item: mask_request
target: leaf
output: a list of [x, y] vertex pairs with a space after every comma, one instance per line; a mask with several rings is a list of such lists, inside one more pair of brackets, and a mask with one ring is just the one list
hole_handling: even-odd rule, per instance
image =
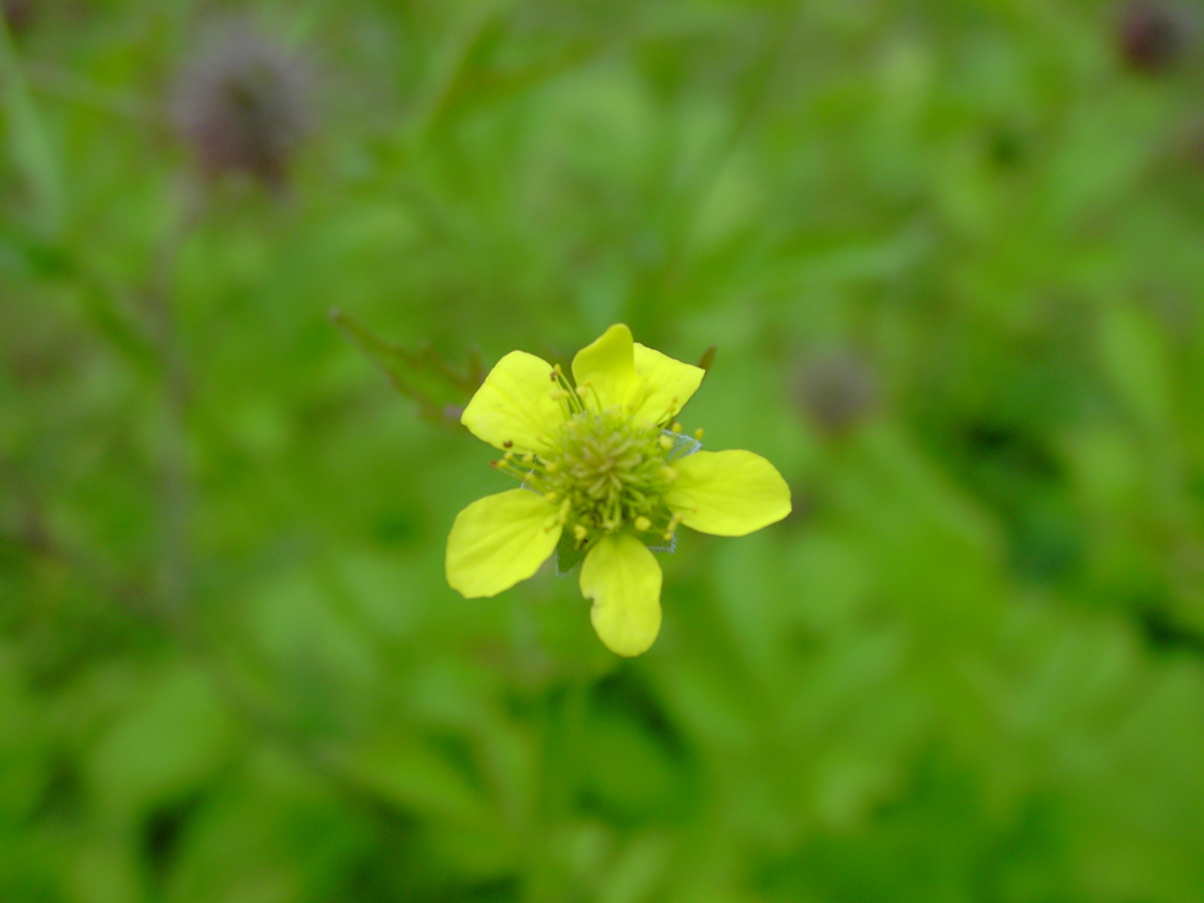
[[436, 424], [458, 423], [460, 413], [484, 378], [482, 361], [476, 354], [471, 355], [467, 372], [462, 374], [453, 369], [428, 344], [413, 352], [377, 336], [345, 312], [335, 308], [328, 313], [331, 321], [367, 356], [382, 370], [395, 390], [419, 405], [420, 416]]
[[1099, 349], [1107, 373], [1132, 413], [1154, 436], [1166, 436], [1173, 425], [1174, 396], [1171, 365], [1165, 339], [1151, 319], [1141, 311], [1125, 304], [1112, 304], [1102, 309], [1100, 314]]
[[39, 230], [49, 237], [58, 237], [62, 231], [65, 205], [63, 188], [60, 176], [61, 164], [31, 95], [4, 16], [0, 15], [0, 98], [8, 124], [9, 149], [15, 166], [37, 201], [37, 223]]
[[338, 759], [341, 770], [360, 785], [386, 800], [435, 824], [482, 828], [490, 824], [487, 804], [467, 776], [446, 757], [422, 742], [399, 737], [370, 747], [341, 754]]
[[154, 807], [194, 791], [211, 776], [229, 750], [232, 737], [230, 721], [201, 673], [190, 667], [181, 666], [148, 682], [146, 694], [132, 704], [125, 714], [102, 739], [92, 755], [90, 774], [105, 808], [118, 817], [143, 814]]

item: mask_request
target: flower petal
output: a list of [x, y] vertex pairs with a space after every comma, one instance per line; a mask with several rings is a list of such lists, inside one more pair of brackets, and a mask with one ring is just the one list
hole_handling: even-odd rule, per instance
[[791, 512], [790, 490], [776, 468], [764, 458], [748, 451], [729, 450], [718, 452], [701, 451], [672, 464], [679, 475], [665, 498], [670, 508], [682, 515], [682, 524], [701, 532], [724, 536], [742, 536], [780, 520]]
[[635, 406], [634, 416], [642, 417], [659, 424], [670, 422], [696, 392], [706, 372], [702, 369], [676, 360], [662, 353], [635, 342], [634, 347], [635, 372], [646, 382], [643, 396]]
[[661, 622], [660, 596], [662, 581], [661, 569], [651, 552], [636, 538], [627, 533], [603, 537], [586, 556], [580, 576], [580, 587], [584, 596], [592, 601], [591, 620], [599, 637], [610, 650], [621, 656], [636, 656], [647, 650], [657, 638]]
[[552, 366], [537, 356], [515, 350], [504, 356], [494, 367], [472, 398], [461, 416], [461, 421], [474, 435], [497, 448], [509, 448], [508, 441], [518, 451], [544, 452], [564, 419], [560, 404], [551, 397], [557, 387], [551, 379]]
[[467, 598], [491, 597], [530, 577], [553, 552], [561, 534], [561, 525], [555, 520], [556, 506], [540, 494], [526, 489], [513, 489], [480, 499], [462, 510], [456, 518], [449, 536], [446, 554], [446, 573], [449, 584]]
[[597, 405], [602, 409], [617, 406], [631, 406], [634, 398], [642, 391], [643, 382], [636, 373], [632, 335], [629, 328], [623, 324], [612, 325], [600, 338], [578, 352], [572, 363], [573, 376], [579, 393], [590, 407]]

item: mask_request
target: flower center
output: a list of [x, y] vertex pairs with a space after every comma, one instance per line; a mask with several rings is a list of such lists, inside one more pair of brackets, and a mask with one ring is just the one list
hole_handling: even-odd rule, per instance
[[637, 523], [646, 530], [658, 522], [665, 527], [669, 517], [663, 498], [676, 475], [665, 458], [673, 442], [662, 437], [660, 429], [630, 422], [615, 411], [594, 412], [585, 411], [575, 415], [564, 423], [557, 448], [550, 455], [545, 467], [547, 488], [554, 494], [575, 526], [608, 532]]
[[615, 407], [604, 411], [580, 410], [567, 417], [550, 449], [545, 455], [507, 453], [497, 466], [558, 505], [557, 521], [571, 530], [578, 549], [590, 543], [595, 536], [629, 528], [646, 535], [651, 542], [671, 542], [680, 518], [672, 513], [663, 499], [678, 475], [669, 461], [680, 454], [684, 443], [696, 448], [694, 441], [646, 422], [635, 421]]

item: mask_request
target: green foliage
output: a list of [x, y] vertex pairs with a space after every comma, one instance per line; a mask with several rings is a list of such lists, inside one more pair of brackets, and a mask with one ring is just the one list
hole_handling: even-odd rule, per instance
[[[203, 175], [164, 113], [212, 4], [38, 3], [22, 27], [0, 35], [0, 901], [154, 901], [925, 901], [1192, 903], [1204, 885], [1204, 218], [1200, 48], [1149, 72], [1125, 64], [1108, 4], [1058, 3], [503, 2], [254, 4], [259, 30], [307, 63], [314, 126], [273, 185], [239, 172]], [[794, 488], [795, 515], [754, 537], [722, 541], [684, 531], [665, 566], [664, 632], [645, 657], [620, 661], [598, 644], [573, 580], [547, 572], [496, 599], [464, 601], [443, 580], [443, 542], [459, 508], [507, 485], [485, 466], [488, 453], [449, 417], [499, 355], [519, 347], [558, 361], [620, 319], [645, 343], [711, 370], [682, 421], [712, 448], [748, 448], [774, 460]], [[813, 364], [835, 358], [854, 387], [817, 408]]]

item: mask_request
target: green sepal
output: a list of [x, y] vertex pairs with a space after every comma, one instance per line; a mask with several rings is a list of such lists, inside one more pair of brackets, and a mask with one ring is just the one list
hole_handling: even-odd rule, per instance
[[577, 548], [576, 540], [571, 531], [566, 529], [562, 534], [556, 549], [555, 562], [557, 575], [562, 577], [568, 575], [579, 565], [583, 562], [589, 547]]

